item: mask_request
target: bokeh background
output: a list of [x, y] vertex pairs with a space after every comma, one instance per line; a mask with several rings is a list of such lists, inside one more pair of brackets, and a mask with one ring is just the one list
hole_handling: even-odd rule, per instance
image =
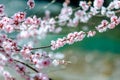
[[[120, 80], [120, 25], [119, 25], [113, 30], [109, 30], [103, 33], [97, 33], [95, 37], [91, 38], [85, 38], [83, 41], [74, 43], [73, 45], [66, 45], [63, 47], [59, 49], [54, 51], [54, 53], [56, 52], [60, 52], [64, 54], [65, 54], [65, 60], [71, 61], [72, 63], [65, 66], [61, 66], [55, 70], [49, 71], [49, 76], [54, 80]], [[79, 26], [70, 28], [66, 26], [63, 26], [63, 31], [58, 34], [49, 33], [46, 38], [41, 40], [40, 42], [40, 46], [49, 45], [51, 40], [55, 40], [60, 37], [66, 36], [68, 33], [76, 31], [85, 30], [89, 30], [93, 28], [97, 25], [99, 24], [102, 19], [108, 19], [104, 17], [92, 17], [94, 18], [90, 19], [89, 23], [80, 23], [80, 25]], [[39, 17], [43, 17], [46, 10], [48, 10], [51, 12], [51, 16], [54, 17], [54, 16], [59, 14], [61, 7], [62, 9], [62, 2], [63, 4], [64, 0], [56, 0], [56, 2], [48, 7], [49, 8], [44, 8], [47, 4], [51, 2], [51, 0], [35, 0], [36, 5], [34, 9], [30, 10], [26, 10], [27, 14], [27, 16], [36, 15]], [[6, 7], [5, 12], [10, 16], [12, 16], [15, 12], [22, 11], [26, 8], [27, 5], [26, 4], [27, 0], [0, 0], [0, 4], [4, 4]], [[74, 9], [75, 8], [79, 6], [79, 0], [71, 0], [70, 7], [71, 5]], [[107, 6], [111, 0], [105, 0], [104, 6]], [[43, 49], [49, 52], [50, 51], [52, 51], [49, 49]], [[23, 80], [20, 78], [18, 78], [18, 80]], [[117, 14], [119, 17], [120, 13]], [[2, 77], [0, 80], [3, 80]], [[85, 0], [87, 1], [89, 0]], [[92, 1], [94, 0], [90, 0]]]

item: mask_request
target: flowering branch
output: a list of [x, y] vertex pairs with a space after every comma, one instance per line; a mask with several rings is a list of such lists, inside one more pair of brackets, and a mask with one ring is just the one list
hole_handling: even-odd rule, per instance
[[39, 71], [38, 71], [34, 68], [27, 64], [18, 60], [14, 59], [14, 61], [22, 64], [29, 68], [37, 73], [39, 73]]
[[[105, 17], [107, 15], [94, 15], [97, 17]], [[120, 10], [113, 11], [115, 12], [115, 14], [120, 13]]]

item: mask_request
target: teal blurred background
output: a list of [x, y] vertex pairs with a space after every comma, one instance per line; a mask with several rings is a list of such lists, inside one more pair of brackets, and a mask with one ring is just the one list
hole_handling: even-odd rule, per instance
[[[107, 32], [101, 33], [97, 33], [95, 37], [91, 38], [85, 38], [83, 41], [77, 42], [72, 45], [66, 45], [63, 47], [57, 50], [56, 50], [52, 52], [60, 52], [66, 55], [65, 60], [68, 60], [72, 62], [72, 63], [66, 66], [61, 66], [58, 70], [54, 71], [52, 71], [49, 73], [50, 77], [54, 80], [120, 80], [120, 25], [117, 25], [115, 29], [106, 31]], [[89, 23], [84, 24], [82, 23], [77, 27], [73, 28], [69, 28], [65, 26], [64, 25], [63, 30], [61, 33], [57, 34], [49, 33], [46, 38], [40, 41], [40, 45], [37, 46], [42, 46], [50, 44], [51, 39], [52, 40], [56, 40], [57, 38], [61, 38], [67, 35], [68, 33], [76, 31], [84, 30], [84, 28], [91, 29], [92, 29], [97, 25], [99, 24], [102, 19], [106, 19], [109, 20], [108, 18], [102, 17], [92, 17], [94, 18], [90, 19]], [[50, 10], [51, 12], [51, 16], [54, 16], [59, 14], [60, 10], [62, 7], [62, 0], [56, 0], [58, 1], [51, 5], [46, 9], [43, 7], [49, 3], [50, 3], [50, 0], [36, 0], [36, 4], [35, 9], [25, 11], [27, 12], [27, 16], [36, 15], [39, 17], [43, 17], [44, 15], [44, 11], [46, 10]], [[26, 4], [27, 0], [0, 0], [0, 4], [5, 4], [6, 8], [5, 11], [9, 16], [12, 16], [15, 12], [22, 11], [26, 8], [27, 5]], [[79, 0], [70, 0], [74, 3], [69, 4], [74, 8], [77, 7], [79, 3]], [[105, 0], [105, 2], [104, 6], [107, 6], [111, 0]], [[52, 51], [49, 49], [43, 49], [49, 52], [50, 51]], [[116, 15], [118, 15], [119, 17], [120, 13]]]

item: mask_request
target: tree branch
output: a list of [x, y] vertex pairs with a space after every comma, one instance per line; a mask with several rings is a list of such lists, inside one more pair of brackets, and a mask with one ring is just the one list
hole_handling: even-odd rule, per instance
[[14, 59], [14, 61], [18, 62], [24, 65], [37, 73], [40, 72], [31, 66], [21, 61]]
[[31, 48], [31, 50], [34, 50], [47, 48], [51, 47], [53, 45], [49, 45], [47, 46], [39, 47], [35, 48]]

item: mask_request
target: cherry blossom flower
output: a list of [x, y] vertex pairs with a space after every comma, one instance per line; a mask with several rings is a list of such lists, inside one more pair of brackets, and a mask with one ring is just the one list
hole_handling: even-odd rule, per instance
[[114, 9], [115, 5], [114, 2], [111, 2], [107, 8], [109, 10]]
[[115, 8], [115, 9], [119, 9], [120, 7], [120, 1], [116, 0], [114, 0]]
[[[13, 16], [13, 20], [16, 21], [21, 22], [25, 20], [26, 14], [25, 12], [17, 12], [19, 13], [15, 13]], [[15, 23], [15, 22], [14, 21], [14, 23]]]
[[107, 27], [110, 29], [114, 29], [116, 25], [115, 22], [111, 22], [113, 23], [110, 23]]
[[31, 50], [31, 46], [24, 46], [22, 50], [20, 52], [24, 59], [30, 59], [31, 52], [30, 48]]
[[1, 47], [3, 47], [4, 51], [7, 53], [11, 53], [10, 55], [12, 55], [12, 53], [10, 52], [14, 52], [18, 49], [17, 48], [16, 42], [15, 42], [12, 40], [8, 38], [4, 39], [6, 40], [2, 40]]
[[63, 21], [65, 22], [66, 21], [69, 19], [73, 12], [71, 7], [63, 7], [61, 10], [60, 15], [58, 17], [60, 22]]
[[113, 11], [107, 11], [106, 14], [107, 17], [110, 17], [115, 16], [115, 12]]
[[49, 66], [51, 62], [49, 58], [47, 59], [42, 60], [41, 64], [44, 68], [45, 67]]
[[53, 60], [52, 64], [55, 66], [58, 66], [59, 64], [59, 60]]
[[17, 64], [15, 67], [16, 71], [21, 74], [24, 74], [26, 70], [26, 67], [25, 66], [21, 64]]
[[9, 72], [5, 71], [3, 72], [4, 78], [6, 80], [14, 80], [16, 79], [12, 77]]
[[7, 17], [3, 17], [1, 21], [4, 25], [5, 26], [9, 24], [12, 24], [13, 22], [13, 20], [11, 18]]
[[14, 28], [14, 26], [12, 25], [6, 25], [4, 28], [5, 32], [9, 33], [13, 32]]
[[37, 73], [39, 74], [34, 74], [30, 80], [49, 80], [48, 76], [42, 73]]
[[3, 17], [5, 15], [4, 10], [5, 6], [2, 4], [0, 4], [0, 17]]
[[92, 15], [96, 15], [96, 14], [100, 12], [98, 11], [97, 10], [97, 9], [93, 7], [91, 7], [90, 10]]
[[7, 60], [7, 58], [2, 54], [0, 54], [0, 67], [1, 65], [0, 69], [1, 67], [0, 72], [4, 71], [3, 70], [2, 66], [4, 66], [6, 64]]
[[87, 35], [87, 37], [91, 37], [95, 36], [96, 32], [97, 31], [89, 31]]
[[104, 15], [106, 14], [106, 10], [108, 10], [104, 7], [102, 7], [101, 10], [101, 14]]
[[79, 18], [83, 16], [84, 14], [85, 16], [85, 11], [79, 10], [75, 12], [75, 17]]
[[24, 38], [28, 38], [29, 36], [29, 35], [27, 31], [21, 31], [19, 35], [18, 34], [18, 38], [21, 38], [19, 39]]
[[95, 28], [100, 32], [105, 32], [107, 29], [108, 21], [107, 20], [103, 20], [100, 25], [99, 25]]
[[97, 9], [99, 9], [103, 6], [104, 0], [94, 0], [94, 7]]
[[120, 22], [119, 18], [116, 16], [112, 16], [111, 18], [111, 22], [115, 22], [115, 23], [117, 26]]
[[89, 7], [86, 2], [87, 1], [80, 1], [79, 6], [81, 6], [83, 10], [87, 11], [89, 8]]
[[27, 4], [29, 7], [29, 9], [31, 9], [35, 7], [35, 3], [34, 0], [28, 0]]

